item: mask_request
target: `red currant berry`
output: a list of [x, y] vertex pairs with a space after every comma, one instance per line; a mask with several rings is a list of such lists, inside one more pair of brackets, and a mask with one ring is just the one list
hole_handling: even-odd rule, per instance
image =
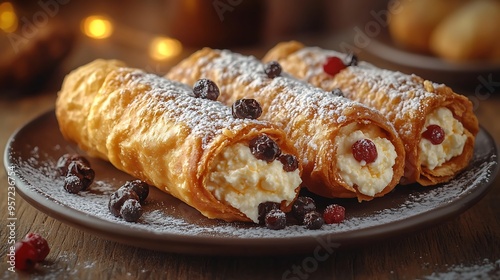
[[28, 270], [34, 268], [37, 262], [37, 252], [33, 245], [31, 243], [23, 241], [20, 241], [15, 243], [15, 268], [21, 270]]
[[50, 251], [50, 247], [49, 249], [48, 243], [42, 236], [36, 233], [28, 233], [23, 240], [25, 242], [31, 244], [34, 248], [36, 252], [36, 261], [39, 262], [43, 261], [49, 253]]
[[346, 67], [346, 66], [342, 60], [340, 58], [336, 57], [328, 57], [326, 61], [323, 66], [323, 68], [324, 72], [332, 76], [334, 76], [337, 74]]
[[353, 144], [351, 148], [352, 149], [352, 153], [355, 159], [360, 162], [365, 160], [366, 164], [374, 162], [377, 158], [378, 155], [376, 146], [371, 140], [367, 139], [360, 139]]
[[445, 133], [443, 129], [438, 125], [436, 125], [432, 124], [431, 126], [430, 124], [422, 134], [424, 138], [429, 140], [433, 145], [437, 145], [441, 144], [444, 140], [445, 136]]
[[326, 207], [323, 214], [323, 218], [326, 224], [339, 223], [341, 223], [345, 218], [345, 208], [339, 205], [335, 204], [331, 204]]

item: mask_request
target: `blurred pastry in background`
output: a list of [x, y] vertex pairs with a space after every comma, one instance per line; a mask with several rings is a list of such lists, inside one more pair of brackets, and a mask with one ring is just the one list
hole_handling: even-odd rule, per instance
[[395, 42], [403, 47], [413, 51], [424, 52], [429, 52], [429, 41], [434, 30], [441, 22], [445, 18], [452, 13], [466, 1], [462, 0], [421, 0], [417, 1], [409, 0], [401, 0], [400, 8], [389, 15], [388, 25], [390, 34]]
[[432, 34], [430, 42], [430, 49], [436, 54], [446, 59], [454, 61], [479, 60], [479, 59], [494, 60], [500, 63], [500, 2], [492, 0], [483, 0], [481, 1], [472, 1], [463, 6], [447, 17], [437, 27]]
[[389, 33], [396, 44], [408, 50], [435, 55], [449, 61], [458, 62], [476, 60], [500, 61], [500, 38], [497, 33], [500, 28], [500, 1], [494, 0], [421, 0], [417, 1], [409, 0], [401, 0], [401, 4], [397, 12], [391, 13], [388, 21]]

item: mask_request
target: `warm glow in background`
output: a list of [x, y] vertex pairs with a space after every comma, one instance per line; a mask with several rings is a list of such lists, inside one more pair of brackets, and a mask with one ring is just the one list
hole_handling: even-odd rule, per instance
[[91, 38], [98, 39], [103, 39], [107, 38], [113, 34], [114, 28], [112, 23], [110, 19], [105, 16], [93, 15], [86, 18], [82, 21], [82, 32], [86, 35]]
[[11, 3], [9, 2], [3, 2], [5, 3], [0, 3], [0, 29], [5, 32], [10, 33], [15, 32], [18, 26], [18, 18]]
[[165, 60], [174, 57], [178, 55], [182, 52], [182, 43], [177, 40], [172, 38], [166, 37], [157, 37], [152, 40], [150, 44], [149, 51], [150, 57], [156, 60]]

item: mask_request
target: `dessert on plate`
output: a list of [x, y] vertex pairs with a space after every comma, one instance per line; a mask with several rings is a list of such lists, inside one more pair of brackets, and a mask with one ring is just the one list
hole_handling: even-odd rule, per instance
[[117, 168], [178, 198], [199, 211], [207, 217], [233, 221], [258, 222], [258, 208], [261, 203], [272, 202], [277, 203], [283, 211], [289, 211], [297, 196], [301, 181], [300, 177], [301, 167], [297, 159], [297, 151], [282, 130], [268, 122], [246, 117], [243, 112], [234, 118], [230, 108], [217, 101], [218, 94], [216, 85], [205, 79], [197, 89], [128, 67], [124, 63], [114, 60], [97, 60], [75, 70], [66, 76], [56, 102], [56, 116], [62, 133], [65, 138], [78, 144], [87, 154], [107, 160]]
[[212, 80], [219, 85], [221, 92], [219, 99], [229, 106], [242, 99], [256, 99], [262, 106], [262, 119], [272, 122], [285, 130], [289, 139], [293, 142], [299, 153], [299, 159], [303, 165], [302, 179], [309, 190], [319, 195], [327, 197], [356, 198], [361, 201], [383, 196], [392, 190], [398, 183], [403, 173], [404, 159], [404, 147], [393, 126], [382, 114], [359, 103], [342, 97], [341, 93], [325, 91], [293, 78], [285, 73], [281, 73], [279, 64], [270, 63], [265, 65], [254, 57], [242, 55], [225, 50], [217, 50], [205, 48], [196, 52], [172, 68], [165, 77], [191, 85], [201, 78], [206, 78]]
[[355, 56], [315, 47], [308, 47], [296, 41], [279, 43], [265, 55], [263, 61], [278, 61], [284, 70], [297, 78], [310, 83], [325, 90], [340, 89], [347, 97], [380, 111], [394, 126], [402, 140], [406, 151], [405, 170], [401, 183], [412, 183], [417, 182], [422, 185], [432, 185], [447, 181], [467, 166], [472, 158], [475, 138], [479, 130], [478, 120], [474, 114], [472, 104], [465, 96], [456, 93], [445, 85], [431, 82], [415, 75], [409, 75], [399, 72], [381, 69], [364, 62], [357, 63]]

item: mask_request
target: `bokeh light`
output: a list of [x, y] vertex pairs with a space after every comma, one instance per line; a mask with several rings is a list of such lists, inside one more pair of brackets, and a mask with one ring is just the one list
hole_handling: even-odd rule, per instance
[[104, 16], [97, 15], [93, 15], [86, 18], [82, 21], [82, 32], [86, 35], [91, 38], [98, 39], [103, 39], [107, 38], [112, 35], [113, 31], [113, 25], [111, 21], [108, 17]]
[[11, 33], [16, 31], [18, 26], [18, 18], [15, 12], [13, 5], [9, 2], [2, 2], [4, 3], [0, 3], [0, 29], [5, 32], [7, 33]]
[[175, 39], [166, 37], [155, 37], [151, 42], [149, 51], [150, 57], [156, 60], [165, 60], [177, 56], [181, 53], [183, 48], [181, 42]]

